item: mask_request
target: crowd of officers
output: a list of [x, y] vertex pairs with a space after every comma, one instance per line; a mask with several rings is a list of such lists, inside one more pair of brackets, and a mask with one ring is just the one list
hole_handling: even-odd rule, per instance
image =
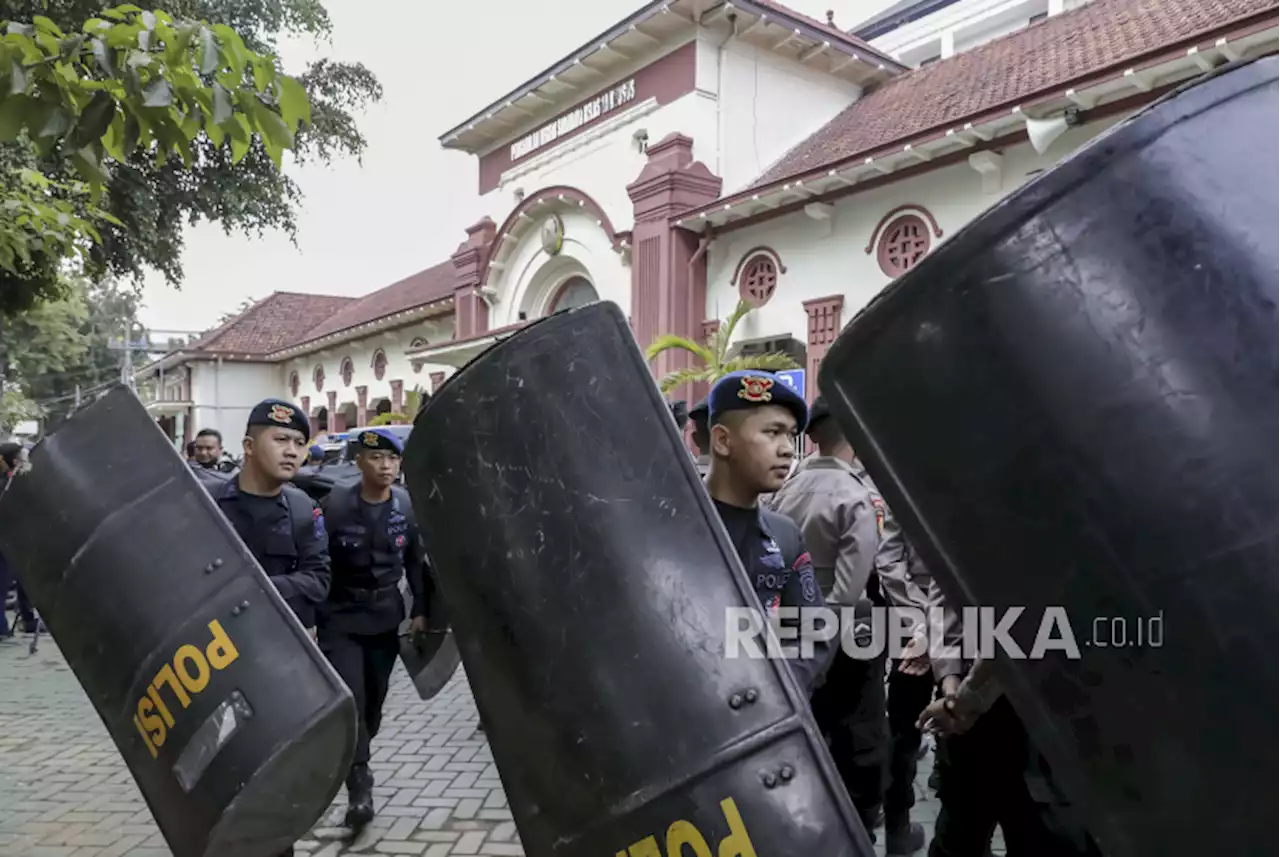
[[[852, 607], [853, 623], [832, 640], [815, 642], [813, 657], [790, 662], [801, 686], [810, 693], [812, 710], [852, 801], [869, 833], [883, 825], [887, 855], [912, 855], [924, 849], [926, 830], [911, 818], [923, 729], [937, 734], [935, 769], [940, 806], [928, 857], [986, 857], [998, 824], [1011, 857], [1072, 857], [1099, 853], [1048, 776], [1048, 770], [986, 664], [929, 658], [927, 628], [913, 628], [913, 642], [901, 652], [854, 658], [839, 642], [846, 635], [865, 645], [873, 607], [946, 608], [942, 595], [820, 397], [812, 407], [770, 372], [748, 371], [729, 374], [715, 383], [706, 400], [688, 411], [672, 409], [677, 422], [692, 420], [697, 464], [727, 534], [764, 607]], [[392, 433], [371, 428], [356, 436], [359, 482], [338, 485], [318, 504], [292, 482], [310, 457], [308, 417], [285, 401], [267, 399], [252, 410], [239, 469], [226, 474], [221, 437], [209, 430], [198, 435], [192, 469], [356, 698], [360, 732], [348, 786], [347, 825], [359, 829], [374, 817], [369, 741], [377, 732], [406, 612], [399, 584], [405, 578], [412, 593], [411, 634], [424, 634], [432, 585], [408, 494], [399, 484], [402, 442]], [[958, 648], [962, 631], [955, 611], [945, 609], [944, 641]], [[817, 450], [795, 466], [797, 438], [803, 432]]]
[[427, 631], [427, 606], [433, 590], [409, 495], [399, 483], [402, 443], [394, 433], [379, 428], [360, 431], [354, 461], [360, 480], [338, 484], [318, 503], [292, 482], [312, 458], [309, 420], [295, 405], [275, 399], [258, 403], [249, 416], [240, 468], [227, 470], [220, 435], [212, 429], [199, 432], [190, 466], [303, 626], [351, 690], [358, 710], [358, 736], [352, 766], [346, 779], [348, 802], [345, 824], [357, 832], [374, 818], [374, 779], [369, 766], [371, 739], [378, 733], [390, 679], [401, 645], [400, 631], [407, 610], [400, 583], [405, 580], [411, 593], [409, 636], [421, 638]]
[[[842, 627], [832, 646], [816, 641], [812, 658], [791, 662], [798, 681], [809, 690], [812, 710], [853, 803], [869, 833], [883, 824], [887, 855], [912, 855], [924, 849], [925, 829], [911, 818], [924, 729], [936, 734], [935, 783], [941, 805], [928, 857], [986, 857], [998, 825], [1010, 857], [1074, 857], [1099, 853], [1050, 777], [1047, 766], [992, 674], [990, 662], [930, 657], [929, 640], [941, 640], [943, 652], [961, 651], [963, 632], [958, 612], [948, 608], [939, 588], [916, 553], [820, 395], [811, 408], [778, 377], [766, 372], [742, 371], [720, 378], [703, 402], [688, 410], [697, 462], [714, 505], [763, 606], [852, 608], [852, 627]], [[912, 608], [919, 614], [944, 616], [942, 628], [912, 627], [912, 642], [902, 651], [855, 657], [838, 641], [847, 634], [860, 646], [854, 651], [870, 650], [873, 608]], [[795, 465], [797, 438], [802, 432], [817, 451]], [[676, 406], [672, 411], [679, 425], [684, 415]]]

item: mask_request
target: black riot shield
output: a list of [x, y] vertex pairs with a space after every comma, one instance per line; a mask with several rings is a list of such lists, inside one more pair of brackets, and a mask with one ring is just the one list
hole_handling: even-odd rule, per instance
[[352, 762], [357, 716], [351, 695], [279, 596], [241, 540], [129, 390], [120, 386], [77, 414], [33, 449], [30, 471], [17, 477], [0, 500], [0, 548], [22, 575], [23, 584], [120, 751], [176, 857], [272, 857], [303, 835], [328, 807]]
[[[1233, 68], [1183, 89], [1116, 127], [979, 218], [923, 260], [853, 320], [827, 355], [818, 381], [830, 407], [950, 598], [962, 604], [1027, 608], [1011, 631], [1020, 651], [994, 647], [1009, 696], [1108, 857], [1257, 853], [1274, 840], [1277, 696], [1277, 63], [1273, 58]], [[1041, 629], [1056, 648], [1034, 646]]]
[[531, 857], [819, 855], [826, 857], [870, 857], [872, 851], [789, 668], [784, 661], [727, 656], [726, 608], [759, 605], [623, 316], [615, 304], [598, 303], [538, 321], [489, 350], [447, 381], [418, 417], [405, 454], [408, 482], [464, 663], [526, 853]]

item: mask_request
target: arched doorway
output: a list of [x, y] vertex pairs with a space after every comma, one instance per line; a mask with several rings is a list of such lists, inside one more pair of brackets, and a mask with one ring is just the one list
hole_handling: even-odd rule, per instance
[[583, 276], [575, 275], [570, 277], [560, 284], [548, 305], [547, 315], [561, 311], [581, 307], [599, 300], [598, 294], [593, 284]]

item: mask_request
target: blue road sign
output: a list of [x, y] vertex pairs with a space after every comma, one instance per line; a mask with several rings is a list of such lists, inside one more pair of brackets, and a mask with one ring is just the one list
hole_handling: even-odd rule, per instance
[[795, 392], [803, 398], [806, 393], [806, 381], [804, 369], [792, 369], [775, 373], [779, 378]]

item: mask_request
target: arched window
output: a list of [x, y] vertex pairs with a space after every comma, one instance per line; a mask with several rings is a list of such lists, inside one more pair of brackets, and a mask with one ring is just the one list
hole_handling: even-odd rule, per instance
[[561, 284], [548, 310], [548, 315], [559, 311], [581, 307], [599, 300], [598, 293], [592, 284], [586, 278], [579, 276], [573, 276]]
[[325, 379], [325, 372], [322, 364], [317, 364], [314, 369], [313, 374], [313, 379], [317, 392], [322, 392], [324, 387]]
[[374, 371], [375, 379], [382, 380], [384, 376], [387, 366], [387, 359], [383, 349], [378, 349], [373, 356], [372, 367]]
[[340, 364], [340, 374], [344, 386], [350, 386], [352, 382], [354, 374], [354, 368], [352, 360], [348, 357], [345, 357]]
[[297, 370], [290, 373], [289, 382], [289, 386], [292, 395], [296, 398], [298, 395], [300, 387], [300, 378]]
[[929, 226], [921, 216], [913, 213], [908, 213], [900, 216], [890, 222], [882, 231], [876, 249], [878, 263], [884, 273], [891, 278], [896, 278], [912, 268], [930, 250], [931, 238]]

